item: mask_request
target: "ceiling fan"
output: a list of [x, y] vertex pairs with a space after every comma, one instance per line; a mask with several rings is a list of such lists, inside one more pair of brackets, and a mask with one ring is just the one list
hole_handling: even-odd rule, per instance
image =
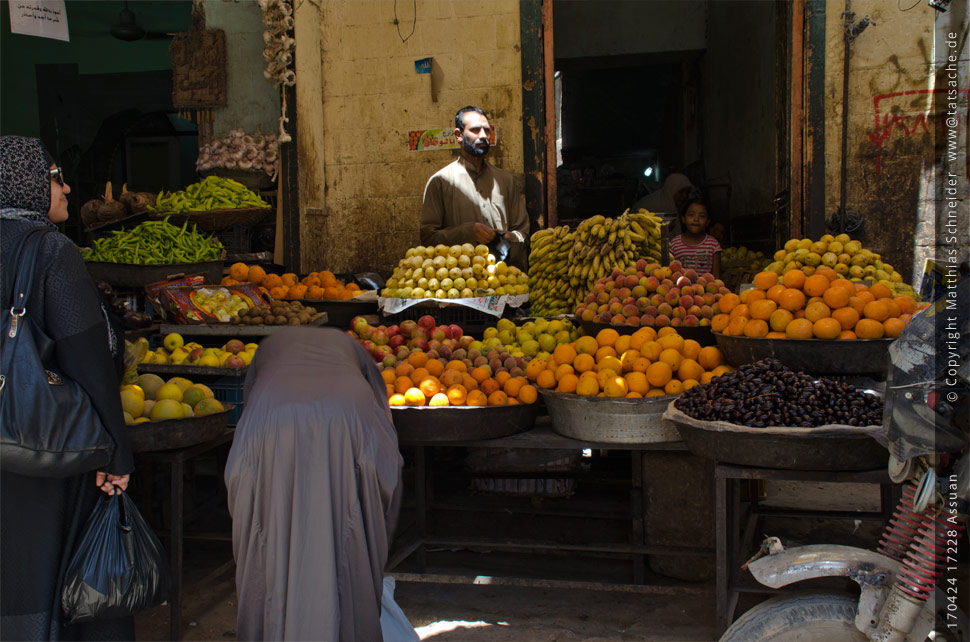
[[113, 37], [117, 39], [130, 42], [142, 39], [164, 39], [171, 38], [170, 34], [162, 32], [153, 32], [147, 31], [137, 23], [134, 12], [129, 9], [127, 0], [125, 0], [124, 6], [119, 15], [118, 23], [110, 28], [110, 32]]

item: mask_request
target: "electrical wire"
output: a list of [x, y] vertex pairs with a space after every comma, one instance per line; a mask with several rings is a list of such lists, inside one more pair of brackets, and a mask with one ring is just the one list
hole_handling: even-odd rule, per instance
[[406, 37], [401, 34], [400, 26], [400, 22], [397, 15], [397, 0], [394, 0], [393, 8], [394, 12], [394, 23], [396, 27], [398, 35], [402, 42], [405, 43], [414, 33], [416, 26], [416, 0], [413, 0], [413, 13], [412, 28], [410, 32]]
[[897, 7], [899, 11], [904, 12], [909, 11], [913, 9], [919, 5], [923, 0], [917, 0], [909, 7], [904, 10], [901, 6], [901, 0], [897, 0]]
[[826, 221], [826, 226], [830, 232], [837, 234], [843, 233], [847, 234], [860, 233], [865, 229], [865, 221], [863, 217], [855, 212], [844, 210], [840, 208], [831, 216]]

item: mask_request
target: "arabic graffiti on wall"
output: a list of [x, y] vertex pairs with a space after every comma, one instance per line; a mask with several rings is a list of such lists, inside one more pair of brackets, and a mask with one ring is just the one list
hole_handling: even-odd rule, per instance
[[[876, 175], [881, 174], [882, 164], [882, 153], [885, 143], [894, 135], [908, 138], [920, 132], [931, 134], [931, 127], [938, 128], [942, 127], [942, 114], [934, 114], [928, 111], [915, 114], [892, 110], [899, 103], [892, 103], [893, 99], [899, 99], [906, 96], [923, 95], [932, 93], [944, 94], [948, 91], [942, 88], [933, 90], [925, 89], [877, 95], [873, 97], [874, 121], [874, 127], [867, 131], [867, 136], [876, 149], [875, 160]], [[965, 95], [969, 90], [960, 90]], [[962, 127], [962, 122], [957, 124]]]

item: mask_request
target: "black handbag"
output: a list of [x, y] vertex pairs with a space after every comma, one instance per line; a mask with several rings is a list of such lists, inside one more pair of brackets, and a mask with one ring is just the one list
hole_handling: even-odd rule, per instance
[[113, 453], [114, 443], [85, 389], [58, 371], [53, 355], [55, 344], [28, 315], [29, 298], [34, 277], [38, 250], [47, 228], [32, 228], [24, 235], [15, 261], [16, 273], [11, 300], [0, 324], [0, 349], [2, 353], [0, 376], [0, 470], [31, 476], [58, 478], [72, 476], [97, 469], [109, 463]]

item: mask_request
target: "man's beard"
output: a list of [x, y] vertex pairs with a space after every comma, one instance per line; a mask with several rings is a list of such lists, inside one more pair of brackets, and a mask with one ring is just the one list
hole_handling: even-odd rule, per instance
[[481, 143], [478, 147], [463, 136], [462, 139], [462, 146], [465, 151], [472, 156], [480, 158], [485, 156], [489, 152], [490, 145], [487, 140], [481, 142]]

